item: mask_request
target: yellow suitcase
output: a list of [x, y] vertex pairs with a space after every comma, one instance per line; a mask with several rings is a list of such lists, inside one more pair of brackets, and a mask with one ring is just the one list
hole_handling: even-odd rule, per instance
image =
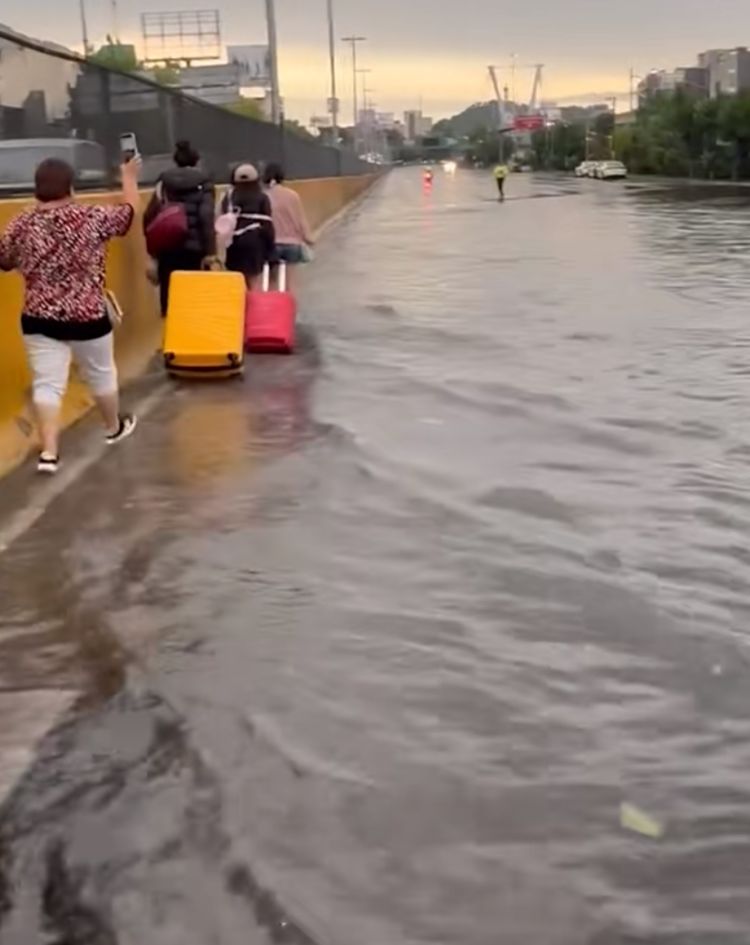
[[246, 296], [246, 285], [244, 277], [240, 273], [177, 271], [171, 277], [163, 350], [165, 367], [170, 374], [188, 377], [226, 377], [241, 373], [243, 368], [244, 327]]

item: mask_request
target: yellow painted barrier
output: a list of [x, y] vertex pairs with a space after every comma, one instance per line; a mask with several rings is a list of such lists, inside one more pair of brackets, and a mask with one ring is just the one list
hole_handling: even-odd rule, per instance
[[[116, 333], [116, 354], [121, 380], [125, 384], [143, 372], [159, 347], [162, 323], [159, 315], [156, 289], [146, 279], [147, 259], [140, 224], [136, 223], [127, 238], [113, 241], [108, 255], [107, 272], [108, 285], [117, 295], [125, 314], [124, 324]], [[20, 324], [22, 301], [22, 281], [18, 275], [0, 273], [0, 477], [18, 465], [36, 444], [30, 405], [30, 377], [23, 348]], [[301, 196], [312, 227], [316, 229], [365, 191], [375, 180], [374, 175], [294, 181], [289, 183]], [[69, 426], [92, 407], [91, 398], [82, 384], [73, 377], [64, 406], [64, 423]], [[27, 199], [0, 200], [0, 231], [17, 214], [30, 205]], [[83, 196], [85, 202], [114, 202], [114, 194]]]

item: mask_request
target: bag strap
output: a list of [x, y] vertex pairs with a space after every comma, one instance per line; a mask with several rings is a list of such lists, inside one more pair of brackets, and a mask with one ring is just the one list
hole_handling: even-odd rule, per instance
[[248, 212], [243, 212], [240, 210], [237, 215], [241, 218], [246, 219], [262, 222], [272, 222], [272, 217], [268, 215], [264, 214]]
[[234, 194], [234, 188], [230, 186], [225, 192], [222, 198], [221, 203], [222, 213], [237, 213], [237, 209], [233, 206]]

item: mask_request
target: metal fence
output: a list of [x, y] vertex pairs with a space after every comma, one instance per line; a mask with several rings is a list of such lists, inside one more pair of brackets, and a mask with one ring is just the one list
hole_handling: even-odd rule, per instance
[[289, 129], [238, 115], [224, 108], [208, 104], [140, 76], [112, 70], [81, 59], [67, 51], [28, 40], [0, 27], [0, 194], [32, 190], [35, 167], [47, 156], [63, 157], [76, 168], [77, 188], [100, 188], [112, 185], [120, 159], [120, 134], [134, 132], [143, 158], [143, 183], [152, 184], [169, 165], [176, 141], [187, 138], [200, 153], [203, 165], [217, 183], [228, 181], [231, 166], [246, 160], [260, 165], [273, 161], [282, 163], [290, 179], [315, 178], [368, 173], [374, 169], [350, 152], [319, 144]]

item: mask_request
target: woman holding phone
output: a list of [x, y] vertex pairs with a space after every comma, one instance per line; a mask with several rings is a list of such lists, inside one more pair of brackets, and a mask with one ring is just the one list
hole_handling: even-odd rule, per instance
[[75, 202], [73, 191], [74, 169], [61, 159], [47, 159], [40, 164], [35, 173], [35, 206], [14, 218], [0, 238], [0, 270], [18, 270], [25, 280], [25, 297], [21, 325], [32, 376], [32, 398], [41, 447], [37, 468], [40, 473], [53, 474], [58, 470], [61, 403], [67, 386], [71, 358], [76, 362], [81, 377], [91, 390], [103, 422], [106, 442], [113, 446], [129, 436], [136, 427], [136, 417], [120, 411], [117, 371], [114, 358], [112, 327], [104, 295], [106, 243], [113, 238], [127, 235], [139, 203], [138, 178], [140, 163], [137, 159], [122, 164], [122, 195], [119, 205], [94, 205]]

